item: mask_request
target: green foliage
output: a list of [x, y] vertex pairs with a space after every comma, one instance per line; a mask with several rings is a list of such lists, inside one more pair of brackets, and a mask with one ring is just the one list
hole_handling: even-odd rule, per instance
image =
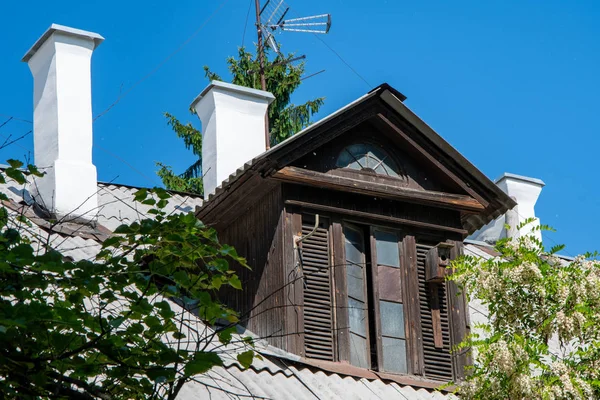
[[203, 194], [202, 168], [201, 156], [202, 158], [202, 137], [200, 131], [194, 128], [191, 123], [183, 124], [176, 118], [169, 113], [165, 113], [169, 125], [179, 138], [183, 139], [186, 149], [191, 150], [198, 160], [189, 167], [181, 174], [175, 174], [171, 167], [159, 162], [156, 163], [160, 167], [157, 173], [167, 189], [183, 192]]
[[[308, 125], [310, 121], [310, 117], [317, 112], [324, 102], [324, 98], [318, 98], [297, 106], [291, 103], [291, 96], [301, 83], [301, 77], [304, 72], [305, 67], [304, 63], [294, 64], [290, 62], [296, 55], [292, 53], [285, 55], [277, 55], [273, 60], [269, 60], [267, 51], [264, 72], [265, 70], [266, 90], [274, 95], [275, 99], [268, 109], [271, 140], [271, 144], [274, 145], [290, 137]], [[239, 49], [237, 58], [230, 57], [226, 60], [232, 77], [231, 83], [238, 85], [261, 90], [260, 72], [259, 60], [243, 48]], [[204, 69], [208, 80], [224, 80], [206, 65]]]
[[495, 245], [500, 256], [484, 260], [466, 255], [453, 263], [454, 273], [451, 278], [463, 286], [470, 299], [482, 304], [487, 310], [479, 310], [488, 316], [485, 322], [474, 324], [472, 334], [457, 350], [472, 347], [475, 361], [465, 382], [459, 383], [460, 398], [467, 399], [580, 399], [600, 398], [600, 290], [600, 264], [595, 260], [580, 256], [569, 262], [554, 255], [564, 246], [555, 246], [548, 253], [541, 242], [531, 234], [514, 239], [503, 239]]
[[[301, 83], [301, 77], [304, 72], [305, 67], [304, 63], [294, 64], [289, 61], [295, 58], [294, 54], [278, 55], [271, 61], [266, 53], [265, 67], [266, 89], [274, 94], [275, 98], [268, 111], [271, 145], [275, 145], [290, 137], [309, 125], [311, 116], [318, 112], [324, 101], [324, 98], [318, 98], [299, 105], [294, 105], [291, 101], [292, 95]], [[201, 133], [190, 124], [183, 124], [173, 116], [167, 113], [166, 115], [168, 122], [178, 137], [183, 139], [186, 148], [191, 150], [199, 159], [180, 175], [175, 174], [169, 166], [159, 163], [160, 168], [158, 173], [166, 187], [170, 189], [198, 193], [202, 193], [202, 177], [201, 162], [202, 152]], [[232, 83], [239, 85], [261, 90], [259, 60], [243, 47], [239, 49], [237, 57], [229, 57], [227, 61]], [[209, 80], [224, 80], [206, 65], [204, 68], [206, 76]]]
[[[222, 287], [241, 289], [239, 278], [230, 267], [233, 263], [247, 267], [246, 262], [230, 247], [220, 243], [214, 230], [203, 225], [193, 214], [167, 214], [164, 209], [171, 195], [163, 189], [140, 189], [135, 196], [135, 201], [154, 206], [149, 212], [152, 216], [118, 228], [115, 235], [107, 239], [94, 260], [72, 260], [36, 237], [3, 207], [0, 225], [0, 398], [146, 399], [151, 398], [174, 399], [184, 383], [194, 376], [222, 364], [221, 357], [206, 344], [217, 337], [225, 344], [232, 341], [233, 326], [238, 320], [238, 314], [218, 301], [217, 294]], [[20, 163], [9, 162], [10, 166], [3, 173], [18, 182], [25, 182], [25, 176]], [[254, 356], [250, 341], [243, 339], [241, 344], [251, 346], [239, 356], [240, 364], [248, 367]], [[205, 329], [189, 312], [196, 314], [209, 325], [229, 323], [225, 328], [214, 331]], [[27, 172], [40, 176], [33, 166]], [[0, 182], [6, 178], [0, 173]]]
[[[174, 173], [171, 167], [159, 162], [155, 163], [160, 167], [157, 174], [161, 179], [166, 188], [176, 191], [189, 193], [193, 193], [201, 195], [203, 194], [203, 182], [201, 174], [201, 160], [198, 160], [183, 173], [179, 175]], [[191, 174], [198, 174], [196, 176]]]

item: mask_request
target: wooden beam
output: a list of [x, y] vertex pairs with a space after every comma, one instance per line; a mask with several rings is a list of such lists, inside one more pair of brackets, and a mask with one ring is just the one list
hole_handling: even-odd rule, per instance
[[464, 190], [476, 199], [485, 207], [486, 207], [490, 204], [484, 199], [464, 181], [453, 173], [432, 155], [424, 149], [403, 131], [380, 112], [378, 115], [380, 121], [381, 121], [399, 135], [412, 146], [421, 154], [457, 184]]
[[399, 200], [422, 204], [427, 204], [469, 212], [481, 212], [486, 208], [473, 197], [442, 192], [420, 190], [379, 183], [371, 182], [313, 171], [297, 167], [287, 166], [276, 172], [272, 178], [287, 182], [317, 187], [390, 199]]
[[318, 204], [294, 200], [286, 200], [285, 205], [297, 206], [315, 210], [351, 216], [363, 219], [367, 219], [395, 224], [399, 224], [434, 230], [457, 233], [466, 236], [467, 234], [467, 230], [459, 228], [450, 227], [436, 224], [423, 222], [388, 216], [366, 212], [337, 207]]
[[435, 348], [443, 348], [443, 339], [441, 319], [440, 306], [439, 294], [438, 289], [438, 283], [430, 283], [429, 286], [430, 306], [431, 310], [433, 331], [434, 343]]

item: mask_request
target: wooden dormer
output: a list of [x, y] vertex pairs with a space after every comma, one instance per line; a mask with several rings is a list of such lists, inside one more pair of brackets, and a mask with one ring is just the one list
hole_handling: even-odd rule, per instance
[[196, 213], [205, 224], [216, 226], [221, 241], [234, 246], [248, 261], [253, 271], [240, 270], [244, 291], [223, 293], [223, 299], [241, 313], [246, 327], [273, 345], [333, 371], [343, 367], [359, 376], [369, 373], [395, 380], [417, 379], [424, 386], [460, 378], [469, 359], [468, 353], [451, 354], [450, 348], [461, 341], [469, 330], [466, 301], [454, 284], [443, 281], [443, 266], [462, 253], [462, 241], [466, 236], [514, 206], [514, 202], [403, 104], [405, 97], [385, 83], [347, 106], [318, 122], [243, 166], [220, 187]]

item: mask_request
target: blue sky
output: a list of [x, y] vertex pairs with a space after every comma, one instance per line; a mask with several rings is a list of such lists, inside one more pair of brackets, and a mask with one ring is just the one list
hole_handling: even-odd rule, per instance
[[[278, 37], [285, 50], [307, 55], [307, 74], [323, 69], [327, 72], [306, 80], [294, 99], [298, 102], [317, 96], [327, 97], [321, 116], [328, 114], [386, 81], [408, 96], [406, 104], [493, 180], [505, 171], [540, 178], [547, 182], [535, 209], [542, 222], [559, 230], [546, 236], [547, 244], [567, 243], [566, 255], [599, 249], [595, 226], [600, 226], [600, 187], [596, 181], [600, 126], [600, 73], [600, 3], [593, 1], [428, 1], [286, 0], [297, 16], [331, 12], [334, 21], [330, 34], [323, 39], [369, 83], [356, 76], [333, 52], [310, 34], [286, 33]], [[19, 59], [52, 22], [101, 33], [107, 40], [95, 51], [92, 64], [94, 114], [100, 113], [186, 41], [220, 5], [222, 0], [166, 2], [162, 1], [68, 0], [9, 2], [3, 5], [3, 23], [0, 27], [0, 88], [0, 124], [6, 114], [29, 120], [32, 115], [32, 80], [28, 68]], [[157, 185], [155, 161], [163, 161], [180, 171], [194, 160], [165, 124], [163, 112], [167, 111], [199, 125], [187, 110], [191, 101], [207, 84], [202, 68], [205, 64], [226, 76], [225, 61], [241, 44], [250, 0], [229, 0], [183, 48], [132, 90], [94, 125], [94, 159], [101, 180], [144, 186]], [[23, 157], [33, 147], [31, 136], [0, 152], [0, 159]], [[0, 134], [17, 136], [31, 129], [28, 123], [14, 120], [0, 129]], [[244, 44], [249, 45], [256, 39], [251, 20], [247, 28]]]

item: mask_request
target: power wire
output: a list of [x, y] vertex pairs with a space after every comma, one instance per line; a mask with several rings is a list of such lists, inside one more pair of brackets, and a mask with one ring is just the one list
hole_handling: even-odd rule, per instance
[[355, 69], [335, 50], [320, 37], [316, 34], [312, 34], [320, 41], [332, 52], [348, 67], [351, 71], [367, 85], [370, 90], [373, 86]]
[[114, 158], [118, 160], [127, 166], [135, 172], [141, 176], [153, 185], [156, 185], [157, 181], [156, 181], [152, 179], [142, 172], [136, 168], [124, 159], [121, 157], [113, 153], [107, 149], [100, 145], [96, 144], [94, 146], [98, 148]]
[[28, 123], [32, 123], [32, 121], [15, 117], [10, 115], [0, 113], [0, 116], [5, 117], [10, 117], [8, 118], [16, 121], [19, 121]]
[[248, 9], [245, 22], [242, 39], [242, 44], [241, 46], [243, 49], [244, 45], [245, 39], [248, 22], [251, 9], [253, 2], [253, 0], [250, 0]]
[[160, 62], [149, 72], [137, 81], [126, 90], [119, 95], [116, 100], [103, 111], [94, 117], [93, 121], [95, 121], [110, 111], [114, 107], [127, 95], [135, 88], [154, 74], [167, 62], [184, 48], [210, 21], [230, 0], [223, 0], [215, 11], [202, 23], [198, 29], [194, 32], [180, 45], [172, 52]]
[[14, 119], [11, 115], [6, 121], [1, 124], [0, 123], [0, 128], [4, 127], [7, 124], [12, 120]]
[[[126, 160], [98, 144], [94, 144], [94, 146], [121, 162], [127, 166], [132, 170], [141, 176], [153, 185], [156, 185], [157, 181], [152, 179], [129, 163]], [[33, 132], [30, 130], [24, 134], [20, 137], [9, 144], [13, 144], [13, 143], [27, 151], [30, 150], [16, 142], [31, 133]], [[14, 120], [18, 120], [23, 122], [27, 122], [31, 124], [33, 122], [14, 117], [10, 117]], [[5, 138], [6, 141], [10, 140], [10, 136], [7, 136], [0, 133], [0, 136]], [[7, 123], [10, 119], [2, 124], [0, 128]]]

